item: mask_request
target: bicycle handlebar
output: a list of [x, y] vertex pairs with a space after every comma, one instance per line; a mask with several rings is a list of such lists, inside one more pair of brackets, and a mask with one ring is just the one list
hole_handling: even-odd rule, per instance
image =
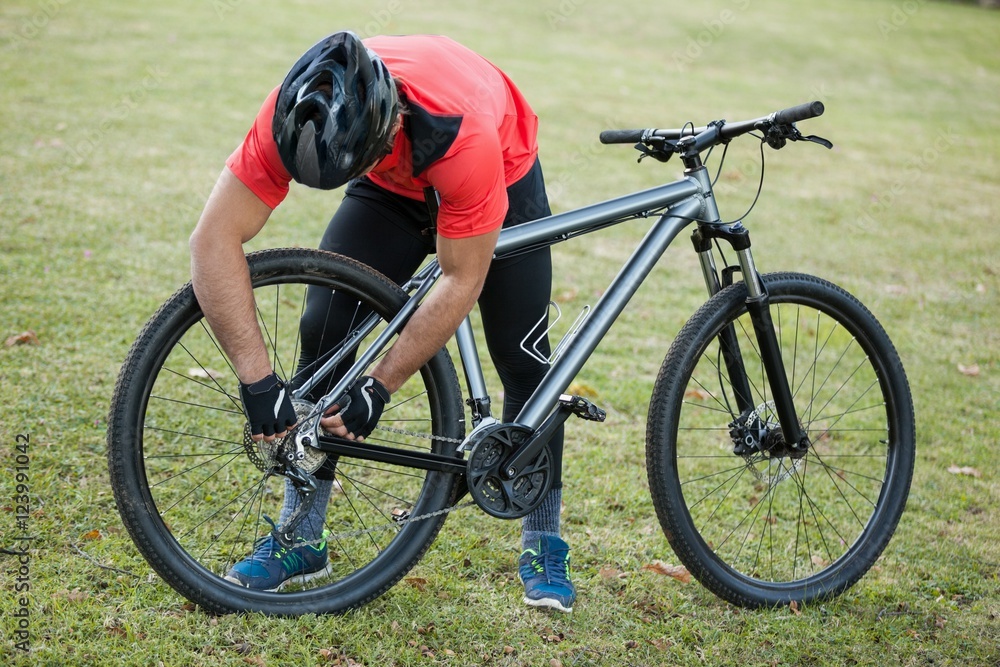
[[788, 124], [817, 117], [823, 114], [825, 109], [823, 103], [819, 101], [812, 101], [814, 102], [805, 103], [786, 109], [776, 112], [773, 116], [773, 122], [780, 124]]
[[[723, 124], [718, 127], [718, 140], [726, 141], [756, 129], [763, 129], [770, 125], [789, 125], [799, 121], [817, 117], [824, 113], [824, 104], [819, 101], [813, 101], [778, 111], [766, 116], [750, 120]], [[638, 143], [654, 137], [671, 140], [675, 140], [683, 136], [697, 136], [713, 128], [709, 126], [695, 128], [669, 129], [641, 129], [607, 130], [600, 132], [600, 143], [607, 144]]]

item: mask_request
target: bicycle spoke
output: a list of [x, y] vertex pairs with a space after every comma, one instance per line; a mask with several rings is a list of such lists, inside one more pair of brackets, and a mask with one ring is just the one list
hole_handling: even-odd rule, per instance
[[[831, 564], [849, 555], [875, 513], [882, 494], [890, 453], [887, 442], [889, 424], [883, 387], [868, 354], [848, 327], [811, 302], [785, 302], [779, 293], [772, 296], [772, 314], [776, 336], [798, 416], [810, 439], [809, 450], [795, 456], [784, 450], [767, 374], [751, 323], [741, 302], [739, 315], [715, 326], [728, 326], [736, 335], [736, 346], [726, 354], [740, 356], [737, 364], [726, 363], [719, 327], [705, 333], [706, 343], [677, 394], [676, 450], [670, 462], [674, 466], [685, 511], [670, 530], [674, 536], [688, 524], [716, 558], [746, 578], [782, 583], [825, 575]], [[729, 373], [742, 367], [749, 390], [750, 416], [735, 414], [737, 384]], [[733, 433], [745, 426], [753, 437], [744, 444], [734, 445]]]

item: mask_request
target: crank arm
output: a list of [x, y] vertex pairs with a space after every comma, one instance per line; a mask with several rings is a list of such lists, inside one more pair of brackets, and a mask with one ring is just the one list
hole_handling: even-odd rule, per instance
[[588, 401], [580, 397], [564, 394], [560, 396], [558, 406], [532, 435], [514, 451], [501, 468], [504, 478], [509, 480], [514, 478], [539, 455], [542, 449], [551, 439], [558, 428], [567, 420], [570, 415], [576, 415], [586, 420], [593, 421], [604, 421], [606, 413], [602, 410]]

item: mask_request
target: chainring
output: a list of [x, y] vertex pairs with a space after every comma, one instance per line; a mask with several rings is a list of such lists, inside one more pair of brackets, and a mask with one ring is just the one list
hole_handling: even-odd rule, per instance
[[502, 465], [516, 449], [533, 434], [529, 428], [514, 424], [497, 424], [473, 436], [474, 443], [467, 463], [467, 482], [470, 495], [479, 507], [489, 515], [504, 519], [520, 518], [530, 513], [541, 503], [552, 484], [551, 454], [547, 443], [532, 461], [512, 479], [507, 479], [502, 470]]
[[[261, 440], [255, 443], [251, 436], [249, 423], [245, 423], [243, 445], [249, 459], [261, 472], [272, 472], [290, 464], [283, 457], [284, 453], [289, 450], [294, 451], [295, 447], [295, 436], [299, 430], [293, 429], [286, 437], [268, 442]], [[320, 450], [306, 446], [304, 450], [304, 458], [300, 460], [294, 460], [291, 464], [306, 474], [312, 474], [321, 467], [327, 458], [327, 454]], [[296, 413], [297, 421], [301, 424], [314, 416], [315, 404], [301, 399], [292, 399], [292, 403]]]

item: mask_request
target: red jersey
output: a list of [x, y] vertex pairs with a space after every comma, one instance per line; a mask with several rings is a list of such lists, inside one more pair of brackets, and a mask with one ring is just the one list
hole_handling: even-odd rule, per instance
[[[537, 117], [511, 80], [483, 57], [443, 36], [403, 36], [395, 37], [372, 37], [363, 42], [380, 57], [396, 81], [405, 110], [402, 131], [397, 133], [392, 151], [368, 174], [374, 184], [411, 199], [424, 200], [424, 188], [435, 187], [440, 197], [436, 232], [447, 238], [462, 238], [482, 234], [500, 227], [507, 211], [506, 189], [530, 171], [537, 154]], [[270, 129], [278, 92], [276, 88], [266, 99], [248, 135], [226, 162], [235, 175], [268, 206], [274, 209], [287, 195], [290, 178], [281, 161]]]

